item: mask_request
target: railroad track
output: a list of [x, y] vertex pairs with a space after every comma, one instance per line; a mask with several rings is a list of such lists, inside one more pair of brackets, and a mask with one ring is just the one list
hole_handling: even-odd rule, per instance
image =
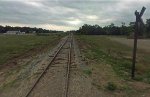
[[64, 42], [64, 44], [63, 42], [61, 46], [60, 44], [60, 46], [52, 58], [50, 62], [43, 71], [34, 83], [33, 85], [29, 90], [24, 97], [30, 97], [30, 96], [33, 91], [33, 89], [34, 91], [36, 87], [40, 81], [47, 72], [47, 71], [52, 65], [52, 63], [54, 67], [56, 59], [56, 58], [59, 54], [60, 52], [67, 43], [68, 41], [69, 43], [69, 48], [68, 57], [68, 61], [66, 65], [67, 65], [66, 68], [66, 74], [64, 90], [65, 91], [63, 95], [65, 95], [62, 97], [68, 97], [69, 90], [69, 86], [70, 72], [71, 63], [72, 55], [72, 49], [73, 45], [72, 47], [73, 39], [73, 34], [69, 34], [68, 37]]
[[70, 72], [71, 63], [72, 49], [72, 45], [73, 39], [71, 34], [70, 37], [71, 39], [69, 40], [71, 40], [69, 45], [70, 49], [69, 51], [68, 58], [67, 70], [66, 77], [65, 90], [65, 97], [68, 97], [68, 92], [69, 86]]

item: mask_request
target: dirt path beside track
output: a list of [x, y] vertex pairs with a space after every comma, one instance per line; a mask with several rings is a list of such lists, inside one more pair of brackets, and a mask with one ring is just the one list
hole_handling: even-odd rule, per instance
[[[145, 50], [146, 52], [150, 52], [150, 39], [138, 39], [138, 49]], [[109, 37], [110, 40], [116, 41], [123, 44], [127, 45], [131, 47], [133, 47], [133, 39], [122, 38], [114, 37]]]

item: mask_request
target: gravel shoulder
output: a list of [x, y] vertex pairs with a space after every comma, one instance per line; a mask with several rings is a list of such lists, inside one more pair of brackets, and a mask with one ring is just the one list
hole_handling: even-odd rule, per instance
[[107, 94], [102, 91], [100, 91], [92, 84], [92, 80], [90, 76], [85, 73], [84, 71], [88, 70], [89, 68], [85, 61], [84, 62], [84, 57], [81, 55], [78, 45], [77, 41], [74, 38], [73, 44], [74, 42], [74, 61], [71, 63], [73, 63], [72, 65], [70, 77], [70, 81], [69, 86], [70, 84], [69, 91], [69, 97], [109, 97], [111, 96]]

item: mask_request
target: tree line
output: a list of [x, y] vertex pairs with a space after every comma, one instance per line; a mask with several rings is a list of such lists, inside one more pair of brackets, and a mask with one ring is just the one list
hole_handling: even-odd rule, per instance
[[[130, 23], [127, 27], [123, 22], [121, 26], [116, 26], [115, 24], [111, 23], [110, 25], [103, 27], [102, 27], [98, 25], [93, 25], [85, 24], [76, 31], [77, 34], [92, 35], [122, 35], [133, 36], [133, 32], [135, 31], [135, 22], [130, 22]], [[146, 37], [150, 37], [150, 19], [147, 19], [146, 21], [146, 25], [145, 23], [144, 25], [140, 30], [139, 36]]]
[[0, 33], [6, 33], [8, 31], [19, 31], [29, 33], [34, 33], [32, 32], [41, 33], [50, 33], [63, 32], [63, 31], [49, 30], [44, 29], [40, 28], [35, 28], [37, 27], [32, 28], [28, 27], [17, 27], [5, 26], [1, 26], [0, 24]]

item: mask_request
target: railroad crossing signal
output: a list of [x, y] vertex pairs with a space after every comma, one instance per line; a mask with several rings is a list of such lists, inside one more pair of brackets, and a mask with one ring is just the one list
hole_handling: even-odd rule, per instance
[[134, 38], [134, 43], [133, 54], [132, 67], [132, 75], [131, 73], [132, 80], [135, 76], [135, 68], [136, 58], [137, 44], [138, 34], [140, 30], [139, 30], [142, 24], [143, 26], [144, 24], [144, 23], [142, 19], [142, 17], [146, 9], [144, 6], [139, 14], [139, 11], [138, 13], [136, 9], [135, 13], [136, 19], [135, 25], [136, 29], [135, 27]]

